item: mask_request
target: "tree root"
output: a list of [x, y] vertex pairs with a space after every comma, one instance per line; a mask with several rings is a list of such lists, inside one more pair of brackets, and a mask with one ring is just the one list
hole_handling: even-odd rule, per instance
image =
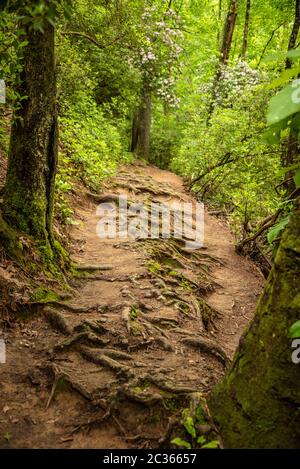
[[164, 391], [168, 392], [172, 394], [186, 394], [193, 393], [197, 391], [197, 389], [186, 386], [177, 385], [171, 382], [166, 380], [165, 377], [158, 374], [154, 375], [147, 375], [147, 378], [151, 383]]
[[128, 399], [151, 408], [154, 404], [160, 403], [164, 404], [163, 396], [161, 394], [146, 390], [139, 391], [135, 391], [132, 387], [126, 385], [118, 389], [118, 394], [122, 395]]
[[72, 328], [61, 313], [51, 308], [48, 307], [44, 309], [43, 313], [45, 317], [52, 326], [53, 327], [57, 330], [65, 335], [71, 335], [72, 333]]
[[[95, 202], [99, 203], [109, 203], [111, 202], [117, 204], [115, 205], [119, 205], [120, 199], [121, 198], [125, 199], [124, 195], [118, 194], [107, 193], [105, 194], [98, 194], [90, 192], [87, 192], [86, 194], [88, 198], [89, 198]], [[127, 206], [130, 206], [132, 202], [128, 201], [127, 202]]]
[[80, 272], [85, 272], [102, 271], [113, 270], [115, 266], [111, 265], [100, 264], [92, 265], [87, 264], [85, 265], [76, 265], [76, 270]]
[[57, 352], [62, 351], [73, 346], [74, 345], [78, 343], [84, 343], [89, 342], [95, 345], [104, 346], [110, 342], [109, 339], [102, 339], [97, 336], [97, 335], [90, 332], [81, 332], [72, 336], [68, 339], [54, 346], [53, 351]]
[[203, 352], [208, 353], [216, 357], [226, 366], [227, 366], [230, 361], [223, 349], [216, 343], [210, 339], [203, 338], [189, 337], [185, 337], [180, 341], [184, 344], [198, 349]]
[[131, 319], [130, 315], [131, 311], [131, 308], [127, 306], [123, 309], [122, 316], [123, 321], [125, 321], [126, 329], [129, 335], [131, 334]]
[[78, 349], [82, 356], [87, 360], [96, 364], [98, 364], [108, 368], [120, 375], [128, 379], [134, 376], [132, 369], [128, 366], [122, 364], [111, 358], [107, 356], [103, 353], [99, 353], [96, 351], [85, 346], [80, 346]]
[[164, 337], [156, 337], [155, 341], [156, 341], [157, 344], [163, 348], [163, 350], [172, 352], [174, 351], [174, 347], [169, 340], [168, 340]]
[[129, 352], [141, 350], [141, 349], [146, 348], [150, 346], [154, 343], [154, 338], [151, 338], [143, 342], [140, 342], [136, 344], [127, 347]]
[[98, 321], [96, 321], [84, 320], [83, 322], [77, 325], [74, 329], [75, 331], [82, 332], [89, 332], [87, 331], [92, 330], [95, 332], [99, 334], [105, 334], [110, 332], [111, 331]]
[[81, 423], [74, 428], [71, 432], [73, 434], [78, 432], [84, 429], [90, 429], [99, 425], [100, 425], [110, 418], [112, 414], [112, 410], [110, 406], [107, 409], [101, 417], [97, 417], [93, 419], [88, 419], [90, 420]]
[[79, 383], [74, 382], [69, 374], [56, 365], [55, 364], [51, 366], [51, 370], [54, 375], [54, 379], [50, 394], [46, 405], [46, 409], [48, 409], [52, 402], [59, 385], [61, 381], [62, 382], [69, 384], [72, 388], [80, 394], [86, 399], [90, 401], [94, 399], [93, 395], [88, 391]]

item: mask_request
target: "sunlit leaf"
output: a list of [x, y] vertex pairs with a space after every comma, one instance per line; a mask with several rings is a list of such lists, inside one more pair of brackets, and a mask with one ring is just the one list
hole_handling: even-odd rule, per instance
[[267, 118], [268, 125], [272, 125], [278, 123], [284, 119], [295, 114], [300, 111], [300, 81], [296, 79], [293, 83], [288, 85], [278, 92], [276, 96], [271, 99], [268, 111]]
[[171, 443], [179, 447], [188, 448], [186, 449], [191, 449], [191, 444], [185, 440], [178, 438], [176, 438], [172, 440]]
[[287, 216], [281, 220], [274, 226], [268, 231], [267, 238], [269, 244], [272, 244], [284, 228], [285, 228], [289, 221], [290, 215]]
[[288, 334], [290, 338], [294, 339], [295, 338], [299, 338], [300, 336], [300, 320], [296, 322], [290, 327], [289, 332]]

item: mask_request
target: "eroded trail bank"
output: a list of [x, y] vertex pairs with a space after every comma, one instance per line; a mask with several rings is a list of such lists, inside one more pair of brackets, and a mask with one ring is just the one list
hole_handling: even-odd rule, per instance
[[[170, 439], [180, 435], [180, 421], [183, 409], [188, 409], [192, 416], [201, 406], [206, 414], [203, 398], [223, 375], [242, 333], [254, 310], [263, 281], [255, 266], [248, 260], [237, 255], [234, 250], [234, 240], [226, 225], [205, 212], [205, 246], [193, 251], [186, 249], [184, 242], [174, 239], [100, 239], [95, 232], [99, 217], [96, 212], [97, 205], [102, 201], [117, 202], [118, 194], [127, 195], [129, 205], [142, 200], [146, 208], [154, 201], [169, 205], [175, 202], [195, 202], [185, 190], [181, 179], [172, 173], [138, 163], [120, 169], [117, 176], [106, 182], [102, 195], [76, 195], [76, 217], [78, 224], [72, 230], [74, 245], [73, 259], [86, 268], [79, 279], [74, 280], [75, 293], [73, 299], [50, 303], [39, 315], [18, 323], [7, 335], [7, 363], [1, 365], [1, 382], [0, 435], [10, 436], [0, 442], [2, 447], [60, 447], [119, 448], [168, 446]], [[208, 415], [204, 415], [205, 422], [210, 424]]]

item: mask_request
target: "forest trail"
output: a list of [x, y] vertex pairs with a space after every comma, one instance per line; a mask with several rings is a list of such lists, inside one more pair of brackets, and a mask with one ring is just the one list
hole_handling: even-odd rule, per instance
[[[237, 255], [234, 249], [234, 239], [226, 224], [205, 211], [205, 234], [204, 247], [194, 251], [185, 249], [184, 244], [172, 238], [164, 240], [101, 239], [95, 234], [99, 217], [96, 213], [97, 204], [105, 199], [77, 193], [74, 201], [77, 224], [70, 230], [74, 243], [73, 257], [79, 265], [102, 267], [94, 271], [91, 267], [74, 281], [75, 296], [69, 300], [55, 301], [29, 320], [18, 322], [7, 334], [7, 363], [1, 365], [0, 436], [7, 435], [1, 439], [0, 447], [123, 448], [140, 447], [153, 448], [165, 445], [170, 438], [178, 435], [178, 422], [183, 408], [194, 409], [221, 378], [244, 330], [252, 315], [263, 284], [262, 276], [252, 262]], [[143, 201], [148, 207], [151, 200], [169, 205], [174, 201], [195, 202], [185, 189], [181, 178], [168, 171], [136, 162], [132, 165], [121, 168], [117, 175], [105, 183], [103, 189], [107, 202], [118, 194], [127, 195], [129, 203]]]

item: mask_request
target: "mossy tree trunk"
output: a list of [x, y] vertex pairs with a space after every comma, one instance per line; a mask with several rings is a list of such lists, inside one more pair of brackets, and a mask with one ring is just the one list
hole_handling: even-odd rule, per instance
[[132, 132], [131, 151], [140, 157], [147, 159], [149, 158], [150, 144], [151, 118], [151, 92], [146, 84], [144, 86], [142, 92], [140, 105], [133, 119]]
[[30, 24], [25, 26], [25, 39], [29, 42], [24, 51], [22, 74], [18, 91], [24, 99], [20, 102], [20, 107], [16, 112], [12, 126], [10, 143], [8, 169], [4, 192], [3, 214], [7, 222], [16, 229], [33, 237], [48, 255], [52, 256], [55, 244], [52, 229], [54, 186], [57, 164], [57, 123], [56, 100], [55, 60], [54, 51], [54, 28], [46, 19], [43, 26], [44, 32], [34, 31]]
[[293, 363], [291, 357], [292, 352], [291, 341], [288, 337], [288, 331], [291, 325], [300, 318], [300, 200], [298, 199], [290, 222], [283, 236], [275, 258], [274, 265], [257, 307], [254, 319], [242, 338], [231, 368], [222, 383], [217, 386], [210, 396], [209, 403], [213, 417], [218, 425], [226, 448], [300, 448], [300, 366]]
[[[300, 148], [298, 139], [294, 132], [291, 129], [288, 142], [287, 151], [283, 155], [282, 163], [284, 167], [288, 167], [294, 165], [298, 161], [300, 152]], [[294, 50], [297, 46], [297, 39], [299, 34], [300, 26], [300, 0], [295, 0], [295, 12], [294, 21], [292, 29], [289, 40], [288, 50]], [[285, 173], [285, 185], [287, 193], [288, 194], [292, 193], [295, 188], [293, 178], [293, 174], [290, 170]], [[285, 66], [286, 70], [291, 69], [292, 67], [292, 61], [287, 57]]]

